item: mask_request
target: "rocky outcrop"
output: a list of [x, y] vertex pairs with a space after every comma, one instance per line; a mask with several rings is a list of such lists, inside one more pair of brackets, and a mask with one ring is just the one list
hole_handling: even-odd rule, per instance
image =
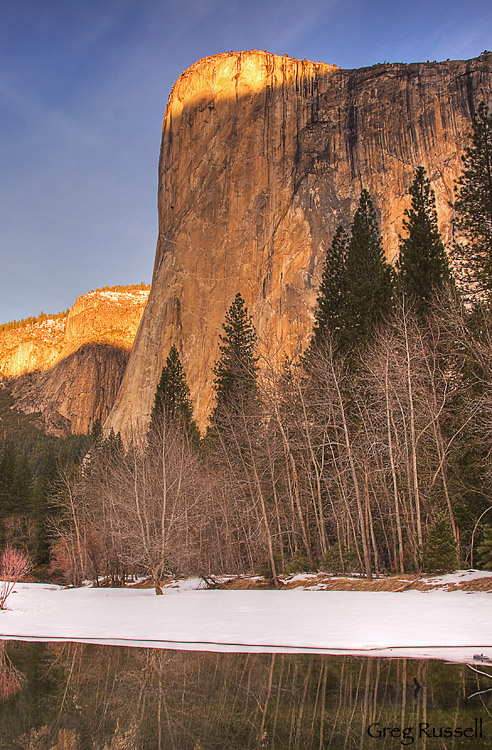
[[436, 193], [443, 237], [450, 241], [452, 185], [460, 170], [460, 159], [469, 136], [471, 119], [479, 100], [492, 98], [492, 54], [485, 54], [474, 60], [437, 63], [380, 65], [362, 70], [342, 70], [333, 66], [253, 51], [218, 55], [199, 61], [181, 76], [172, 90], [164, 117], [159, 173], [159, 233], [151, 294], [118, 397], [107, 424], [128, 435], [132, 424], [147, 423], [159, 375], [171, 344], [176, 344], [181, 354], [200, 426], [204, 425], [211, 406], [212, 365], [217, 356], [218, 337], [226, 310], [239, 290], [253, 315], [262, 350], [272, 356], [301, 353], [309, 335], [325, 249], [338, 223], [349, 224], [362, 187], [369, 189], [379, 210], [387, 257], [394, 258], [409, 186], [417, 165], [425, 165]]
[[27, 413], [40, 412], [41, 425], [49, 432], [60, 435], [70, 432], [86, 433], [95, 419], [105, 420], [115, 401], [136, 333], [149, 293], [149, 289], [128, 287], [93, 291], [79, 298], [65, 316], [40, 320], [29, 325], [0, 333], [0, 375], [8, 383], [16, 408]]
[[128, 360], [129, 354], [128, 350], [105, 344], [86, 344], [48, 370], [23, 374], [10, 383], [10, 391], [17, 409], [26, 413], [40, 412], [38, 425], [47, 432], [60, 436], [70, 433], [86, 433], [96, 419], [105, 420], [115, 401]]

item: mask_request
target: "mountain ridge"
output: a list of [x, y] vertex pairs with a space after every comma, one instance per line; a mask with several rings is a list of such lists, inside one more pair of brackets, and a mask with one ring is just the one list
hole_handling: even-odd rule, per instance
[[0, 330], [0, 380], [7, 383], [14, 400], [15, 407], [26, 413], [41, 412], [45, 430], [62, 436], [70, 432], [86, 433], [96, 419], [105, 420], [114, 401], [149, 293], [146, 287], [132, 285], [127, 287], [107, 287], [81, 295], [67, 312], [51, 316], [39, 316], [38, 320], [7, 330]]

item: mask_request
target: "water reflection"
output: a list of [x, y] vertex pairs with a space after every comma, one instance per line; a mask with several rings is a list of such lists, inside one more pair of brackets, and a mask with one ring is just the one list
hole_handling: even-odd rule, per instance
[[13, 665], [7, 653], [4, 643], [0, 642], [0, 701], [6, 700], [10, 698], [21, 690], [25, 681], [24, 675]]
[[430, 748], [492, 748], [492, 693], [481, 692], [492, 686], [491, 680], [460, 665], [429, 661], [372, 659], [285, 654], [222, 654], [155, 650], [73, 644], [34, 644], [10, 642], [2, 651], [6, 678], [12, 687], [0, 694], [0, 748], [39, 750], [184, 750], [312, 748], [382, 749], [406, 746]]

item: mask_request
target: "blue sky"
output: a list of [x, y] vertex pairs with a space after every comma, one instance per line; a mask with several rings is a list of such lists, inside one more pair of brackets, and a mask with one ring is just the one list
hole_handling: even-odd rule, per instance
[[258, 49], [355, 68], [381, 62], [465, 59], [492, 48], [492, 4], [490, 0], [449, 1], [325, 0], [159, 0], [0, 0], [0, 247], [1, 269], [0, 322], [67, 308], [81, 294], [99, 286], [150, 281], [157, 233], [157, 167], [162, 119], [169, 91], [180, 73], [203, 56], [231, 50]]

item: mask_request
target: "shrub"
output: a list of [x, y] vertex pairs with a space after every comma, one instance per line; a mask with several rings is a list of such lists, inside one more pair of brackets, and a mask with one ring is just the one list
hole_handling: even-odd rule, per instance
[[457, 553], [457, 547], [448, 518], [444, 513], [440, 513], [436, 517], [429, 531], [424, 547], [423, 563], [425, 572], [432, 573], [441, 573], [450, 571], [456, 569], [458, 564]]
[[331, 546], [320, 560], [320, 570], [335, 575], [349, 575], [355, 572], [360, 572], [360, 565], [358, 556], [355, 548], [342, 545], [340, 550], [340, 545], [337, 543]]
[[290, 560], [285, 565], [284, 573], [289, 575], [306, 572], [312, 571], [313, 569], [309, 562], [306, 554], [304, 550], [298, 549], [292, 556]]
[[492, 526], [487, 524], [484, 528], [483, 539], [481, 544], [478, 548], [480, 568], [486, 570], [492, 570]]
[[25, 553], [13, 547], [9, 546], [5, 548], [0, 559], [0, 609], [5, 609], [5, 603], [19, 579], [28, 574], [32, 566], [30, 559]]

